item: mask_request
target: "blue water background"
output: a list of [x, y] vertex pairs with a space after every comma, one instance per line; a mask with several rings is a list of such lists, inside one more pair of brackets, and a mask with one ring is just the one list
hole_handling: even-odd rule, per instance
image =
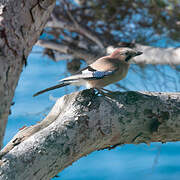
[[[180, 179], [180, 142], [175, 143], [168, 143], [164, 144], [158, 143], [153, 143], [149, 145], [144, 144], [136, 145], [124, 145], [110, 151], [106, 150], [95, 152], [79, 160], [59, 174], [59, 177], [54, 179], [69, 180], [120, 180], [118, 179], [127, 180], [131, 179], [138, 180], [148, 180], [152, 179], [161, 180], [176, 180]], [[49, 86], [54, 85], [58, 82], [58, 80], [69, 75], [66, 71], [66, 61], [61, 61], [56, 63], [39, 53], [35, 53], [43, 50], [39, 47], [34, 47], [28, 59], [28, 66], [23, 71], [15, 93], [14, 101], [15, 105], [11, 107], [12, 113], [9, 117], [6, 131], [4, 145], [18, 132], [19, 128], [32, 125], [43, 119], [47, 114], [55, 102], [54, 98], [60, 97], [66, 94], [77, 90], [75, 87], [65, 88], [49, 92], [35, 98], [31, 96], [38, 91]], [[121, 82], [122, 85], [126, 84], [130, 90], [147, 90], [156, 91], [157, 87], [151, 85], [146, 89], [144, 89], [144, 84], [135, 71], [138, 71], [138, 67], [133, 65], [126, 79]], [[177, 74], [172, 71], [170, 67], [164, 66], [166, 73], [172, 76], [176, 82], [176, 86], [172, 83], [160, 90], [164, 91], [175, 91], [180, 90], [180, 86], [178, 81]], [[154, 81], [159, 78], [158, 82], [164, 81], [162, 77], [154, 77]], [[110, 89], [117, 90], [116, 86], [112, 85], [108, 88]], [[147, 72], [147, 74], [153, 73], [154, 70]]]

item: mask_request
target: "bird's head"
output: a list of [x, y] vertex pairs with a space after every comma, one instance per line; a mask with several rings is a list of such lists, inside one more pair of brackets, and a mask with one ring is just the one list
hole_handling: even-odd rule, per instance
[[112, 58], [116, 58], [123, 61], [127, 62], [132, 58], [136, 56], [140, 55], [143, 53], [140, 51], [138, 51], [134, 49], [128, 48], [119, 48], [115, 50], [110, 56]]

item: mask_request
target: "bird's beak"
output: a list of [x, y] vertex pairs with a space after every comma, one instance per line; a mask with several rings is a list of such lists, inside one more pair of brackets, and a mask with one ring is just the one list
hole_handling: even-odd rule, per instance
[[140, 51], [136, 51], [134, 52], [128, 56], [126, 57], [125, 61], [127, 62], [132, 58], [136, 56], [138, 56], [142, 54], [144, 54]]
[[139, 56], [140, 55], [144, 53], [140, 51], [137, 51], [135, 55], [135, 56]]

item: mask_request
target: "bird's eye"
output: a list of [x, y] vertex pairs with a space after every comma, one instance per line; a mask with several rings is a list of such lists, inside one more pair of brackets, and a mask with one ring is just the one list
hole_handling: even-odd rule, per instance
[[126, 52], [125, 55], [128, 56], [129, 54], [129, 52]]

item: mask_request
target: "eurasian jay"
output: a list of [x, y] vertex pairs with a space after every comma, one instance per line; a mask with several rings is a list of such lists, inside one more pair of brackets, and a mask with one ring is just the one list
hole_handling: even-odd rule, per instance
[[48, 88], [38, 92], [32, 96], [36, 96], [45, 92], [59, 88], [69, 85], [74, 85], [79, 86], [83, 85], [87, 88], [93, 88], [100, 89], [108, 85], [116, 82], [123, 79], [127, 74], [129, 67], [130, 63], [130, 59], [134, 57], [142, 54], [142, 52], [133, 49], [127, 48], [118, 48], [111, 54], [107, 56], [102, 57], [96, 60], [96, 61], [85, 68], [81, 70], [76, 74], [66, 78], [62, 79], [59, 84]]

